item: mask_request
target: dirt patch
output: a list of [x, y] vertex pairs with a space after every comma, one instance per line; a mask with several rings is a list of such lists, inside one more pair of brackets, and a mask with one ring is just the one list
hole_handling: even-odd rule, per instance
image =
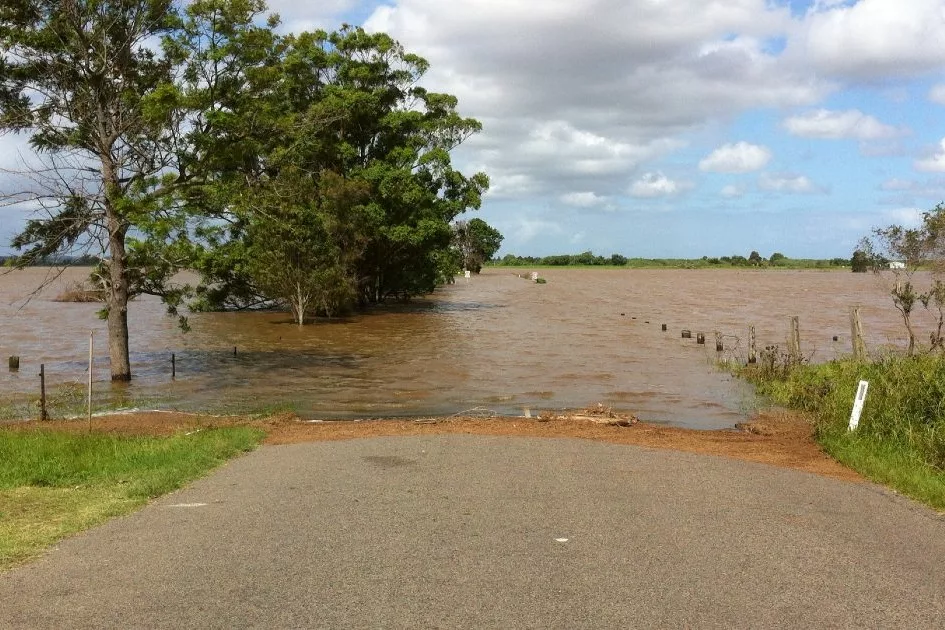
[[[238, 425], [257, 426], [267, 432], [266, 444], [289, 444], [314, 441], [344, 440], [373, 437], [454, 434], [588, 439], [613, 443], [714, 455], [795, 469], [851, 481], [861, 480], [860, 476], [824, 454], [812, 438], [810, 424], [804, 416], [783, 410], [766, 410], [732, 430], [700, 431], [651, 424], [595, 407], [572, 413], [545, 413], [536, 418], [460, 417], [383, 420], [307, 422], [288, 414], [260, 420], [251, 420], [235, 417], [216, 417], [176, 413], [159, 413], [149, 412], [93, 418], [93, 431], [126, 435], [165, 435], [202, 428]], [[54, 429], [79, 432], [89, 430], [86, 421], [55, 421], [43, 423], [32, 422], [9, 425], [16, 430]]]

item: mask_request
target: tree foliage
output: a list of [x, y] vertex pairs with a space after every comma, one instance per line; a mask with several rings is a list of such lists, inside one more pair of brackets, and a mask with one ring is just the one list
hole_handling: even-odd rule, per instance
[[306, 180], [313, 190], [320, 190], [326, 173], [340, 178], [361, 192], [357, 204], [346, 205], [344, 216], [335, 215], [332, 233], [338, 244], [332, 266], [343, 270], [353, 289], [339, 307], [383, 301], [393, 297], [403, 299], [432, 291], [442, 275], [441, 266], [453, 239], [450, 223], [459, 213], [478, 207], [489, 180], [481, 172], [468, 178], [451, 166], [450, 151], [481, 128], [479, 122], [459, 116], [455, 97], [429, 92], [418, 85], [428, 66], [425, 60], [409, 53], [385, 34], [369, 34], [358, 28], [346, 27], [332, 34], [322, 31], [285, 36], [277, 41], [269, 70], [254, 79], [263, 83], [251, 105], [258, 129], [245, 129], [239, 112], [234, 113], [236, 132], [224, 128], [214, 140], [220, 147], [259, 136], [236, 169], [249, 188], [228, 185], [224, 167], [215, 196], [224, 201], [223, 221], [203, 227], [209, 245], [200, 251], [198, 267], [207, 280], [202, 295], [205, 308], [253, 306], [271, 297], [246, 264], [251, 225], [262, 204], [287, 168]]
[[[19, 266], [85, 251], [102, 259], [113, 380], [129, 379], [127, 304], [139, 292], [160, 295], [172, 313], [188, 301], [195, 308], [238, 308], [285, 303], [302, 322], [308, 310], [329, 314], [350, 306], [421, 294], [433, 290], [453, 235], [449, 224], [463, 211], [478, 208], [489, 181], [481, 172], [467, 177], [452, 167], [449, 152], [481, 128], [479, 121], [459, 116], [456, 97], [427, 91], [419, 84], [429, 65], [384, 34], [370, 34], [358, 28], [282, 35], [276, 18], [264, 19], [263, 0], [196, 0], [185, 5], [169, 0], [9, 0], [0, 7], [0, 131], [29, 133], [32, 149], [46, 160], [21, 191], [3, 191], [2, 203], [37, 205], [42, 211], [13, 239]], [[170, 280], [183, 268], [195, 268], [203, 279], [198, 287], [178, 286]]]
[[458, 221], [454, 223], [454, 242], [459, 252], [462, 268], [478, 274], [481, 270], [483, 264], [491, 259], [499, 249], [504, 238], [500, 232], [480, 218], [474, 218], [468, 221]]

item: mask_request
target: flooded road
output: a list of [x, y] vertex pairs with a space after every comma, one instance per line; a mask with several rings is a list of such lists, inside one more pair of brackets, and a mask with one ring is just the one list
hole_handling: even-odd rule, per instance
[[[96, 331], [95, 376], [100, 397], [160, 401], [159, 406], [180, 409], [241, 410], [292, 403], [303, 416], [339, 418], [453, 414], [473, 409], [508, 414], [584, 406], [600, 401], [648, 420], [698, 428], [723, 428], [743, 419], [755, 404], [749, 388], [715, 368], [715, 330], [726, 336], [723, 357], [745, 360], [748, 325], [756, 326], [759, 348], [772, 344], [785, 345], [791, 314], [800, 316], [803, 353], [817, 362], [850, 352], [849, 306], [860, 305], [869, 348], [903, 344], [903, 330], [882, 278], [869, 274], [805, 271], [547, 269], [539, 272], [549, 283], [540, 286], [516, 275], [530, 270], [487, 269], [479, 276], [438, 290], [436, 294], [407, 305], [380, 308], [346, 319], [298, 327], [282, 313], [220, 313], [191, 315], [192, 332], [182, 333], [156, 298], [140, 297], [129, 306], [133, 384], [109, 384], [105, 324], [94, 315], [101, 305], [53, 302], [64, 287], [85, 277], [87, 270], [71, 269], [24, 305], [23, 301], [49, 271], [36, 268], [0, 276], [0, 395], [38, 391], [38, 365], [43, 362], [51, 384], [84, 383], [89, 330]], [[706, 333], [706, 347], [680, 336], [681, 328]], [[20, 373], [6, 372], [6, 356], [21, 355]], [[177, 379], [171, 380], [170, 353], [176, 354]], [[918, 317], [925, 337], [930, 318], [923, 312]]]

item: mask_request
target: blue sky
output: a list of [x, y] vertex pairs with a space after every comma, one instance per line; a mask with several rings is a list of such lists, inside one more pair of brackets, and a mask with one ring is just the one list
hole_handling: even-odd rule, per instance
[[[652, 257], [691, 257], [781, 252], [791, 257], [849, 257], [857, 240], [875, 226], [912, 223], [945, 197], [945, 0], [541, 0], [389, 0], [383, 3], [354, 0], [327, 0], [317, 3], [271, 1], [288, 30], [336, 26], [344, 21], [387, 32], [432, 63], [424, 86], [459, 96], [461, 113], [481, 119], [486, 129], [455, 152], [454, 161], [464, 171], [484, 170], [494, 183], [478, 214], [505, 235], [502, 253], [538, 255], [585, 251]], [[6, 240], [22, 219], [10, 210], [0, 210], [0, 239]]]

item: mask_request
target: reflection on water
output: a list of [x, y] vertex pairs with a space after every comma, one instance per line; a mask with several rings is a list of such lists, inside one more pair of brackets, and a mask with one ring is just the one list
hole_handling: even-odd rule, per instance
[[[748, 324], [756, 325], [759, 346], [785, 343], [789, 315], [800, 315], [803, 350], [818, 361], [849, 352], [849, 306], [860, 304], [869, 345], [898, 344], [903, 333], [881, 279], [869, 274], [776, 271], [690, 270], [603, 270], [563, 269], [542, 272], [549, 284], [536, 285], [506, 270], [490, 270], [407, 305], [388, 306], [351, 317], [299, 328], [286, 313], [220, 313], [191, 315], [191, 333], [180, 332], [156, 299], [144, 296], [132, 303], [129, 313], [134, 383], [114, 388], [129, 397], [160, 397], [176, 408], [232, 409], [295, 402], [304, 416], [347, 417], [451, 414], [475, 408], [520, 415], [526, 406], [534, 410], [582, 406], [599, 401], [651, 420], [704, 428], [730, 426], [744, 417], [752, 401], [747, 387], [715, 369], [714, 331], [725, 334], [725, 357], [744, 357]], [[0, 356], [21, 355], [20, 373], [0, 372], [0, 393], [34, 390], [40, 362], [53, 382], [84, 381], [89, 329], [96, 332], [95, 377], [102, 391], [110, 389], [104, 323], [94, 316], [100, 305], [53, 303], [61, 288], [86, 274], [74, 269], [28, 302], [22, 301], [43, 277], [44, 270], [32, 269], [0, 276]], [[706, 347], [679, 336], [682, 328], [708, 333]], [[177, 380], [171, 380], [170, 354], [176, 354]]]

